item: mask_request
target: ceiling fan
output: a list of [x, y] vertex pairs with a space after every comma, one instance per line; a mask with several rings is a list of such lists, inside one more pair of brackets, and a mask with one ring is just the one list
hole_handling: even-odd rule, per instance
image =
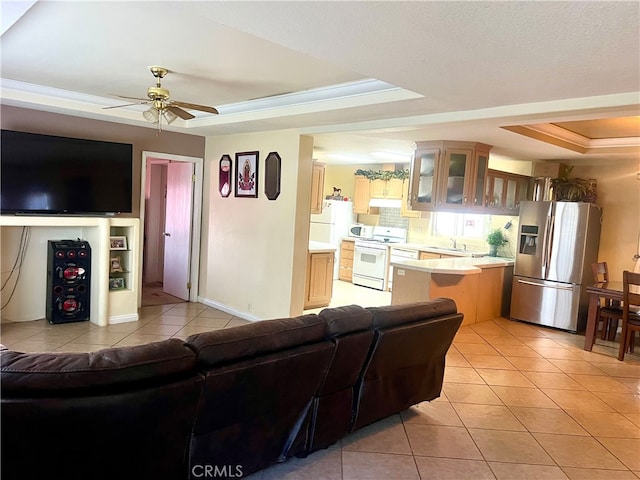
[[162, 87], [161, 80], [169, 73], [168, 69], [158, 66], [150, 66], [150, 71], [156, 79], [156, 85], [147, 89], [147, 99], [120, 95], [116, 97], [138, 101], [128, 104], [106, 107], [102, 108], [109, 109], [141, 104], [150, 105], [150, 108], [143, 113], [144, 118], [150, 122], [157, 123], [158, 130], [161, 130], [162, 117], [168, 125], [173, 122], [177, 117], [188, 120], [196, 117], [183, 109], [188, 109], [202, 111], [215, 114], [219, 113], [216, 108], [187, 102], [177, 101], [170, 99], [170, 93], [168, 89]]

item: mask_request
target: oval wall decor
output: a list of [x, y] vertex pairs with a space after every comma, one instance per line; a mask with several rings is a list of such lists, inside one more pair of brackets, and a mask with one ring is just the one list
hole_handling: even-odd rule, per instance
[[231, 194], [232, 166], [232, 162], [230, 156], [225, 154], [221, 158], [219, 164], [219, 192], [222, 197], [227, 197]]
[[265, 159], [265, 196], [270, 200], [276, 200], [280, 193], [281, 171], [281, 158], [277, 152], [270, 152]]

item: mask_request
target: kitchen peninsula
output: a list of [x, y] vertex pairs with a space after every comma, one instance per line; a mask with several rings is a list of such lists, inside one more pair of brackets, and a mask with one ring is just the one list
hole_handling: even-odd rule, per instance
[[419, 260], [404, 260], [392, 261], [393, 271], [393, 286], [391, 304], [396, 305], [427, 300], [440, 297], [452, 298], [456, 303], [459, 311], [464, 313], [463, 325], [489, 320], [501, 316], [508, 317], [514, 259], [495, 257], [484, 257], [478, 258], [462, 257], [454, 258]]

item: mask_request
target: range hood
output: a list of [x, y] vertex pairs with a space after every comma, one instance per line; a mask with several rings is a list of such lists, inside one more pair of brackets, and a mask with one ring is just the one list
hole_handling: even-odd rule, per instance
[[402, 203], [402, 199], [393, 199], [375, 198], [371, 198], [369, 202], [369, 207], [378, 207], [397, 208], [401, 208]]

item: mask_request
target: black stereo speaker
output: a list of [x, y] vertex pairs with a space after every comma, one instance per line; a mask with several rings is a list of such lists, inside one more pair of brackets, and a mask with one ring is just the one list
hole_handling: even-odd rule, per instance
[[50, 324], [54, 324], [83, 321], [89, 320], [90, 310], [91, 249], [88, 242], [79, 240], [60, 240], [58, 241], [48, 241], [46, 317]]

